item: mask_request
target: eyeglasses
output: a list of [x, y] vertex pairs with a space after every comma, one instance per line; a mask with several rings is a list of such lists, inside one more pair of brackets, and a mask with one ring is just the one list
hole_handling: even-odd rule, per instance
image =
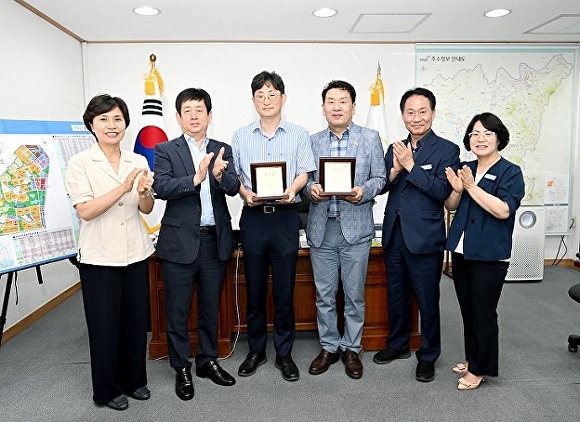
[[276, 101], [275, 100], [281, 95], [278, 93], [273, 93], [273, 92], [266, 95], [267, 94], [258, 94], [254, 96], [255, 101], [259, 103], [263, 103], [267, 97], [270, 102]]
[[[469, 135], [470, 140], [475, 141], [479, 140], [482, 134], [482, 133], [477, 131], [472, 131], [474, 132], [469, 133], [468, 137]], [[495, 134], [495, 132], [489, 131], [485, 131], [484, 133], [483, 131], [483, 137], [485, 141], [488, 141], [492, 139]]]

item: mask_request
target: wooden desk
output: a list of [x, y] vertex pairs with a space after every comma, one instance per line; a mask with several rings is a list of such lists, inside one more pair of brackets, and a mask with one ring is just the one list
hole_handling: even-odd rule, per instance
[[[362, 343], [364, 350], [379, 350], [384, 347], [388, 331], [386, 272], [382, 248], [372, 248], [369, 260], [365, 295], [366, 307]], [[242, 332], [246, 332], [246, 283], [244, 275], [243, 254], [236, 251], [228, 263], [226, 270], [224, 285], [220, 301], [220, 311], [218, 327], [218, 350], [220, 357], [230, 353], [232, 336], [238, 329]], [[315, 288], [312, 276], [312, 271], [308, 249], [300, 249], [298, 258], [294, 302], [296, 326], [297, 331], [317, 331], [315, 297]], [[155, 359], [168, 356], [162, 274], [160, 261], [153, 255], [149, 261], [149, 274], [152, 336], [149, 346], [149, 359]], [[420, 344], [418, 307], [412, 299], [412, 321], [411, 350], [417, 350]], [[197, 347], [196, 318], [197, 307], [195, 292], [189, 323], [189, 332], [192, 343], [191, 355], [195, 355]], [[272, 330], [273, 311], [271, 285], [271, 279], [267, 302], [268, 329]], [[240, 322], [237, 321], [236, 302], [236, 285], [237, 287]], [[337, 299], [339, 310], [344, 306], [341, 291]], [[342, 311], [339, 311], [339, 326], [342, 326]]]

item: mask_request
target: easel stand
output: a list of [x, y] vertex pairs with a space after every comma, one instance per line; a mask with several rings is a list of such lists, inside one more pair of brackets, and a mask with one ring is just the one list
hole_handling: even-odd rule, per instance
[[6, 322], [7, 316], [7, 311], [9, 300], [10, 293], [14, 277], [16, 273], [15, 271], [7, 273], [8, 278], [5, 290], [2, 308], [2, 312], [0, 315], [0, 347], [2, 344], [2, 340], [4, 328]]
[[[17, 271], [12, 271], [7, 273], [8, 274], [8, 278], [3, 299], [2, 312], [0, 315], [0, 346], [2, 345], [2, 341], [4, 328], [7, 320], [7, 311], [12, 285], [16, 276]], [[43, 284], [43, 279], [40, 265], [35, 265], [36, 274], [37, 278], [39, 284]]]

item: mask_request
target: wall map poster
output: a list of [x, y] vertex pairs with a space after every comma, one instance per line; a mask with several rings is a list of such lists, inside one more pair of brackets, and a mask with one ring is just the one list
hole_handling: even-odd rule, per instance
[[[574, 46], [533, 47], [519, 46], [449, 46], [417, 45], [416, 50], [416, 83], [433, 91], [437, 99], [436, 114], [433, 128], [437, 134], [455, 142], [461, 147], [461, 160], [474, 160], [475, 156], [463, 148], [463, 138], [466, 126], [474, 115], [487, 111], [498, 115], [510, 132], [510, 144], [501, 154], [522, 168], [527, 191], [521, 205], [544, 205], [546, 175], [562, 174], [569, 175], [571, 171], [571, 154], [574, 136], [574, 121], [577, 92], [574, 79], [578, 48]], [[565, 206], [569, 204], [545, 204], [547, 208], [547, 234], [562, 234], [560, 230], [550, 232], [549, 227], [567, 227], [569, 213], [551, 213], [550, 205]], [[550, 222], [551, 217], [565, 220]]]
[[78, 234], [80, 223], [66, 192], [65, 181], [66, 167], [71, 156], [91, 146], [95, 141], [82, 122], [61, 122], [14, 120], [0, 120], [0, 274], [17, 270], [69, 257], [76, 255]]

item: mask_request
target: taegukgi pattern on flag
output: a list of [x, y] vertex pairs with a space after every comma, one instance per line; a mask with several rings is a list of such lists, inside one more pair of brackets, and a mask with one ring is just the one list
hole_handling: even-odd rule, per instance
[[[164, 84], [160, 74], [155, 66], [156, 60], [156, 56], [152, 53], [149, 57], [150, 63], [150, 68], [148, 72], [145, 76], [145, 98], [143, 102], [141, 121], [141, 128], [138, 133], [135, 142], [133, 150], [147, 158], [150, 171], [153, 172], [154, 166], [154, 150], [156, 145], [168, 140], [163, 112], [163, 104], [161, 98], [164, 88]], [[156, 198], [153, 211], [147, 215], [142, 214], [142, 220], [148, 231], [151, 235], [156, 236], [160, 228], [160, 224], [165, 208], [165, 201]]]

